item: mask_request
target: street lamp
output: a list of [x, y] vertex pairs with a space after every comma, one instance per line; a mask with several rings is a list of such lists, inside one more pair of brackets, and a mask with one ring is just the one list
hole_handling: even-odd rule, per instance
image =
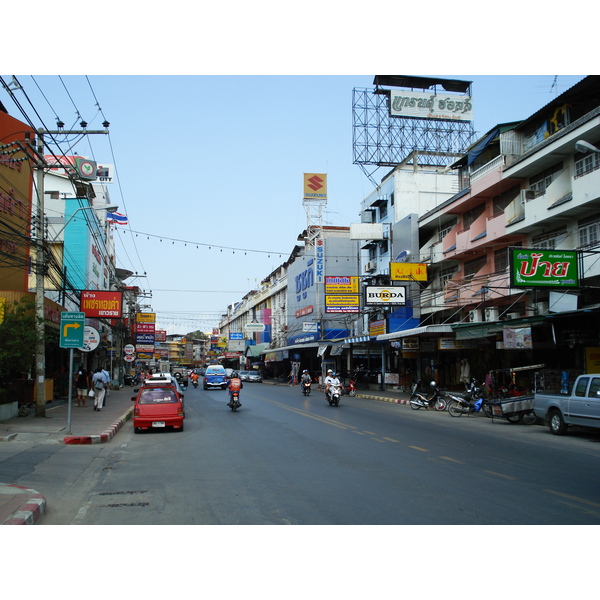
[[70, 217], [64, 224], [62, 228], [58, 231], [54, 237], [49, 243], [51, 244], [57, 240], [57, 239], [67, 226], [73, 219], [76, 215], [76, 213], [80, 211], [89, 209], [97, 211], [104, 211], [115, 212], [120, 207], [117, 205], [106, 205], [98, 207], [88, 206], [80, 207], [75, 210]]
[[576, 142], [575, 147], [576, 151], [583, 153], [591, 152], [600, 153], [600, 150], [590, 143], [584, 140], [580, 140]]

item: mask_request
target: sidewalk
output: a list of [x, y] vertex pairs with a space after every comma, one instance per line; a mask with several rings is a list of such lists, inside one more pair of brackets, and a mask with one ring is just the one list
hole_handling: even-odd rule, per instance
[[[46, 418], [35, 418], [33, 408], [27, 417], [15, 417], [7, 421], [0, 422], [0, 443], [8, 443], [21, 441], [42, 440], [46, 443], [56, 442], [68, 445], [105, 443], [111, 440], [133, 413], [133, 403], [130, 398], [135, 395], [132, 387], [125, 387], [119, 390], [111, 390], [104, 408], [99, 412], [93, 410], [93, 399], [88, 398], [85, 407], [78, 407], [75, 399], [71, 408], [70, 433], [68, 429], [68, 406], [65, 400], [48, 403], [46, 407]], [[21, 524], [35, 524], [45, 512], [46, 499], [35, 490], [0, 482], [0, 525]]]

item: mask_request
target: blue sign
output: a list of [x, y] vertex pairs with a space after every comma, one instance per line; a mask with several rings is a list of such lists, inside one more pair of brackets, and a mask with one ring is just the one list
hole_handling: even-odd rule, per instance
[[136, 333], [135, 336], [135, 342], [138, 344], [154, 344], [155, 340], [155, 335], [153, 334], [144, 334]]
[[243, 333], [241, 332], [230, 332], [229, 337], [230, 340], [243, 340]]

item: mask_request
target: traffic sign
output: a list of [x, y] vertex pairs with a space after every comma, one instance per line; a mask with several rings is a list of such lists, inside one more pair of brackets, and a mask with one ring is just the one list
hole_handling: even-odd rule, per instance
[[85, 318], [85, 313], [81, 312], [62, 312], [60, 319], [60, 337], [59, 346], [62, 348], [78, 348], [83, 346], [84, 342]]

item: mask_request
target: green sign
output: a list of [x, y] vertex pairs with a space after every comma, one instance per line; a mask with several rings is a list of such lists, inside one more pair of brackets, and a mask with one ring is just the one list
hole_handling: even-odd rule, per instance
[[60, 322], [60, 341], [59, 346], [62, 348], [78, 348], [83, 346], [84, 342], [85, 318], [85, 313], [81, 312], [62, 312]]
[[578, 253], [574, 251], [528, 249], [520, 248], [511, 248], [511, 287], [546, 287], [579, 288], [578, 260]]

